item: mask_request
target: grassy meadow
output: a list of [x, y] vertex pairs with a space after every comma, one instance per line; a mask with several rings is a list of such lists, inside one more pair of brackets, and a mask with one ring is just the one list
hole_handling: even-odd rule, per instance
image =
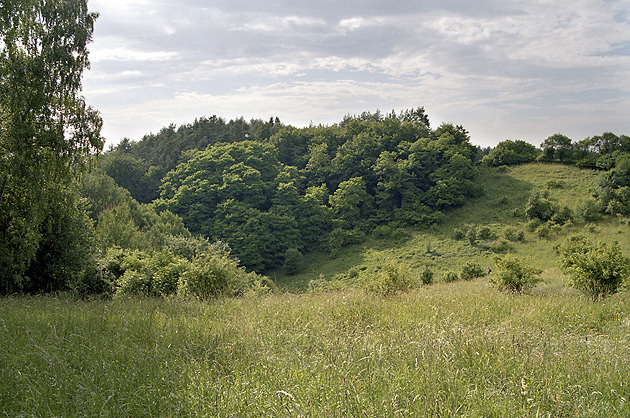
[[5, 343], [0, 355], [0, 410], [4, 416], [72, 417], [86, 416], [207, 417], [300, 417], [383, 417], [387, 416], [484, 417], [626, 417], [630, 415], [630, 297], [626, 291], [603, 302], [594, 302], [573, 291], [543, 292], [527, 295], [506, 295], [488, 287], [485, 280], [434, 285], [386, 298], [354, 290], [326, 293], [289, 294], [207, 302], [141, 299], [85, 302], [43, 297], [0, 299], [0, 339]]
[[[569, 224], [542, 237], [528, 229], [523, 212], [530, 191], [546, 187], [553, 199], [574, 209], [595, 190], [596, 173], [569, 167], [533, 164], [502, 170], [484, 170], [481, 180], [486, 186], [486, 195], [451, 213], [443, 223], [424, 231], [406, 231], [406, 237], [372, 238], [362, 245], [346, 248], [334, 254], [306, 255], [304, 271], [290, 277], [279, 270], [272, 274], [287, 293], [202, 302], [182, 299], [149, 299], [77, 300], [64, 296], [7, 297], [0, 300], [0, 417], [525, 417], [630, 417], [630, 293], [627, 289], [609, 298], [595, 301], [565, 286], [553, 246], [574, 234], [583, 233], [593, 240], [618, 240], [625, 254], [630, 254], [627, 219], [606, 217], [594, 224]], [[471, 243], [453, 238], [453, 230], [472, 225], [491, 228], [499, 239], [508, 227], [524, 231], [524, 240], [510, 241], [506, 252], [517, 254], [543, 270], [544, 283], [527, 294], [504, 294], [491, 287], [487, 277], [469, 281], [441, 282], [443, 273], [457, 270], [468, 259], [491, 267], [495, 256], [494, 241]], [[374, 270], [382, 257], [394, 257], [417, 272], [428, 267], [436, 274], [435, 284], [386, 297], [357, 288], [363, 274]], [[306, 291], [310, 280], [336, 280], [350, 286], [334, 291]]]

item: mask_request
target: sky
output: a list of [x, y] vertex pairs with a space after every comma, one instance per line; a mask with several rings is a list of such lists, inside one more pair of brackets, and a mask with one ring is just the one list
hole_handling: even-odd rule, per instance
[[101, 112], [106, 147], [126, 137], [136, 141], [171, 124], [188, 124], [201, 117], [264, 119], [277, 116], [283, 123], [298, 127], [339, 123], [344, 116], [379, 110], [384, 113], [423, 106], [434, 128], [445, 122], [464, 126], [470, 133], [472, 144], [491, 147], [506, 139], [524, 140], [539, 146], [548, 136], [561, 132], [576, 141], [606, 132], [630, 135], [630, 0], [396, 0], [89, 0], [89, 9], [99, 13], [90, 50], [91, 69], [84, 74], [83, 93], [88, 103]]

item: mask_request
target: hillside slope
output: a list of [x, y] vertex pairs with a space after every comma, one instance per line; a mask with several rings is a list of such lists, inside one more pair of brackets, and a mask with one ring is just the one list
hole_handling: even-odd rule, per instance
[[[447, 213], [443, 221], [425, 230], [410, 230], [378, 231], [362, 245], [351, 246], [334, 253], [306, 254], [301, 272], [289, 276], [281, 268], [269, 273], [284, 289], [291, 291], [306, 290], [312, 281], [335, 286], [358, 285], [363, 273], [378, 268], [381, 259], [394, 258], [406, 264], [417, 274], [428, 268], [434, 273], [434, 281], [442, 281], [447, 272], [458, 272], [463, 264], [470, 261], [480, 264], [484, 269], [493, 268], [496, 257], [509, 253], [521, 256], [530, 264], [543, 270], [544, 288], [560, 288], [565, 280], [558, 267], [558, 259], [554, 247], [572, 235], [583, 234], [594, 241], [618, 241], [625, 254], [630, 253], [629, 222], [627, 218], [606, 216], [594, 223], [583, 222], [579, 217], [563, 226], [532, 231], [525, 216], [525, 211], [530, 194], [536, 190], [547, 191], [550, 199], [561, 206], [567, 206], [575, 213], [594, 195], [601, 172], [556, 164], [533, 163], [511, 167], [483, 168], [478, 181], [485, 191], [484, 196], [470, 201], [464, 206]], [[481, 236], [473, 245], [467, 237], [471, 227]], [[455, 239], [459, 231], [460, 239]]]

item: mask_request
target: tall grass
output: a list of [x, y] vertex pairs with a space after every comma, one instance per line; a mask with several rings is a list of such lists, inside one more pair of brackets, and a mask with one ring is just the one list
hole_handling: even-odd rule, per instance
[[561, 417], [630, 417], [630, 297], [626, 291], [603, 302], [593, 302], [571, 291], [540, 292], [528, 295], [504, 295], [487, 286], [486, 280], [435, 285], [389, 298], [357, 291], [260, 297], [207, 302], [139, 299], [81, 302], [45, 297], [0, 299], [0, 416], [76, 417], [80, 416], [221, 417], [299, 416], [308, 417]]

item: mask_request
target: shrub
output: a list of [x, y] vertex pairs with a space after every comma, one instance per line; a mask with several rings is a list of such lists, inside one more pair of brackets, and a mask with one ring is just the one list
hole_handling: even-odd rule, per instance
[[428, 266], [427, 266], [420, 276], [421, 280], [424, 285], [428, 285], [433, 283], [433, 279], [434, 275], [433, 271], [430, 270]]
[[500, 239], [493, 243], [492, 247], [491, 245], [491, 250], [495, 253], [505, 253], [510, 250], [510, 245], [508, 241], [504, 239]]
[[187, 261], [177, 257], [171, 253], [165, 252], [161, 252], [150, 255], [136, 251], [123, 255], [120, 265], [114, 268], [125, 271], [116, 281], [116, 295], [123, 295], [169, 296], [176, 292], [179, 280], [183, 273], [188, 270], [189, 264]]
[[545, 190], [544, 192], [537, 191], [532, 194], [529, 199], [526, 207], [525, 214], [529, 220], [540, 220], [544, 222], [551, 220], [554, 215], [558, 210], [557, 206], [552, 201], [548, 199], [548, 194]]
[[496, 271], [491, 279], [491, 283], [500, 290], [516, 293], [532, 288], [542, 280], [539, 276], [543, 271], [529, 266], [519, 259], [514, 257], [507, 256], [496, 260]]
[[409, 237], [408, 233], [402, 228], [389, 225], [380, 225], [375, 227], [372, 233], [375, 237], [386, 239], [399, 240], [405, 239]]
[[463, 280], [471, 280], [475, 278], [482, 277], [486, 274], [483, 269], [479, 264], [471, 261], [467, 261], [462, 267], [460, 274], [460, 278]]
[[134, 270], [128, 270], [117, 280], [116, 285], [117, 286], [116, 295], [148, 295], [150, 291], [150, 278], [146, 275]]
[[447, 283], [453, 282], [459, 280], [459, 276], [456, 272], [450, 271], [444, 275], [443, 280], [446, 284]]
[[453, 233], [453, 239], [458, 240], [462, 240], [466, 237], [466, 233], [465, 232], [462, 228], [458, 227], [455, 227]]
[[210, 250], [211, 245], [207, 238], [197, 237], [189, 237], [182, 235], [166, 237], [164, 248], [167, 251], [172, 253], [178, 257], [186, 259], [190, 261], [197, 255], [205, 251]]
[[490, 228], [486, 226], [482, 226], [484, 227], [480, 227], [477, 233], [477, 238], [481, 240], [491, 240], [496, 238], [496, 233]]
[[469, 241], [470, 245], [475, 245], [476, 242], [478, 238], [478, 233], [477, 228], [475, 225], [471, 225], [468, 230], [466, 234], [466, 239]]
[[506, 227], [503, 232], [503, 234], [506, 239], [510, 241], [515, 242], [519, 241], [520, 242], [524, 241], [524, 239], [525, 235], [523, 231], [514, 227]]
[[573, 220], [574, 216], [572, 210], [566, 206], [558, 207], [551, 220], [556, 224], [563, 225]]
[[392, 258], [385, 258], [381, 265], [380, 269], [368, 278], [367, 288], [372, 291], [386, 295], [406, 291], [412, 288], [415, 284], [411, 270], [408, 266]]
[[231, 296], [238, 292], [239, 284], [244, 281], [246, 274], [244, 269], [238, 267], [237, 263], [226, 255], [209, 252], [195, 258], [190, 267], [182, 276], [179, 281], [177, 291], [178, 295], [185, 296], [191, 295], [202, 299], [215, 298], [221, 296]]
[[533, 145], [521, 140], [506, 140], [497, 144], [497, 146], [490, 151], [488, 155], [484, 156], [482, 163], [489, 166], [496, 166], [520, 164], [535, 161], [539, 152], [537, 148]]
[[578, 207], [576, 211], [576, 216], [581, 219], [585, 222], [591, 222], [599, 220], [601, 217], [601, 209], [600, 205], [597, 200], [591, 198], [582, 202]]
[[284, 267], [287, 274], [291, 275], [295, 274], [302, 268], [303, 260], [303, 255], [298, 249], [294, 248], [290, 248], [285, 252], [284, 261]]
[[351, 244], [355, 244], [363, 242], [365, 238], [365, 234], [361, 230], [357, 228], [351, 230], [347, 230], [342, 228], [336, 228], [329, 233], [328, 239], [327, 246], [330, 251], [335, 251], [340, 249], [346, 246]]
[[583, 236], [576, 236], [569, 239], [557, 249], [561, 256], [561, 264], [564, 272], [570, 276], [570, 285], [584, 292], [595, 299], [616, 293], [630, 274], [630, 259], [622, 254], [618, 243], [600, 243], [593, 245]]

